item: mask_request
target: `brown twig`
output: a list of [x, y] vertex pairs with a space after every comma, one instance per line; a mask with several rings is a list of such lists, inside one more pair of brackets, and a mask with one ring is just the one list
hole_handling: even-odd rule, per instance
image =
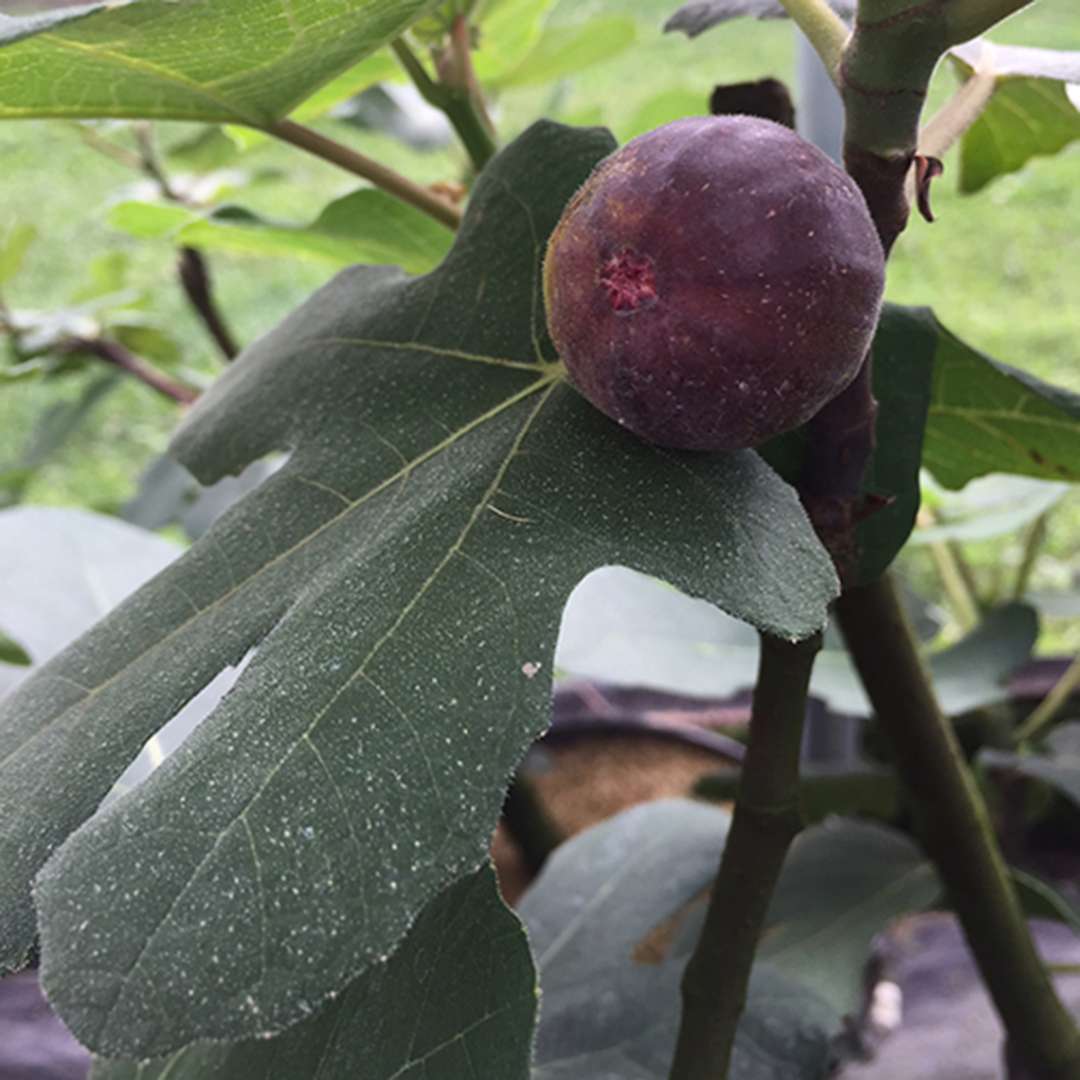
[[194, 388], [171, 378], [143, 358], [136, 355], [118, 342], [102, 338], [72, 338], [62, 343], [60, 351], [68, 353], [82, 353], [92, 355], [125, 371], [143, 383], [175, 401], [185, 405], [193, 403], [200, 393]]
[[178, 257], [178, 275], [183, 289], [190, 303], [200, 318], [226, 360], [231, 360], [238, 354], [239, 349], [214, 299], [208, 264], [199, 249], [184, 245], [180, 250]]
[[[196, 248], [185, 246], [180, 249], [177, 268], [180, 284], [190, 304], [226, 360], [231, 360], [238, 354], [239, 348], [213, 295], [209, 267], [205, 258]], [[159, 157], [150, 123], [138, 123], [134, 129], [139, 152], [140, 167], [158, 186], [164, 198], [180, 205], [190, 205], [190, 200], [174, 187]]]
[[288, 120], [280, 120], [264, 128], [267, 133], [366, 179], [376, 186], [422, 211], [452, 230], [456, 230], [460, 224], [462, 215], [458, 209], [428, 189], [349, 147], [330, 139], [316, 131]]

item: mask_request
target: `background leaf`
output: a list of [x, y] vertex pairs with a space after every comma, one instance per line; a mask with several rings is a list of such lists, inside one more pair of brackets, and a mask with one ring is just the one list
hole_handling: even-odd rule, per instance
[[[682, 800], [639, 806], [581, 834], [558, 848], [519, 905], [537, 958], [544, 1003], [537, 1040], [535, 1080], [583, 1076], [598, 1080], [666, 1078], [678, 1020], [678, 983], [704, 915], [707, 888], [713, 880], [729, 821], [726, 812]], [[790, 853], [769, 914], [746, 1011], [737, 1033], [732, 1079], [795, 1080], [826, 1075], [831, 1038], [839, 1031], [842, 1013], [860, 998], [864, 966], [872, 937], [894, 916], [931, 904], [939, 890], [932, 871], [907, 838], [881, 827], [839, 820], [801, 833]], [[821, 951], [812, 943], [828, 940]]]
[[17, 274], [25, 256], [37, 235], [37, 228], [29, 223], [16, 223], [0, 235], [0, 285], [8, 282]]
[[989, 475], [973, 480], [956, 493], [939, 488], [930, 481], [923, 486], [929, 488], [928, 502], [933, 506], [936, 524], [918, 527], [912, 534], [909, 542], [914, 545], [930, 544], [948, 540], [960, 542], [985, 540], [1018, 530], [1049, 511], [1072, 489], [1070, 485], [1012, 475]]
[[517, 67], [491, 80], [490, 86], [495, 89], [540, 84], [575, 75], [584, 68], [600, 63], [622, 52], [633, 44], [637, 35], [637, 24], [632, 18], [620, 16], [601, 16], [578, 26], [554, 27], [545, 33]]
[[[12, 637], [0, 629], [0, 664], [22, 667], [29, 666], [33, 662], [29, 653]], [[5, 689], [0, 682], [0, 690]]]
[[[787, 12], [779, 0], [692, 0], [682, 5], [664, 24], [664, 31], [681, 31], [693, 37], [717, 25], [738, 17], [751, 16], [759, 19], [786, 18]], [[828, 0], [829, 6], [844, 18], [853, 17], [856, 5], [855, 0]]]
[[429, 1080], [460, 1080], [466, 1076], [504, 1080], [524, 1080], [528, 1075], [536, 999], [533, 963], [521, 925], [500, 899], [492, 868], [486, 867], [445, 890], [424, 909], [394, 956], [355, 980], [337, 1000], [277, 1038], [234, 1044], [196, 1044], [160, 1061], [139, 1064], [97, 1059], [89, 1080], [283, 1080], [313, 1075], [316, 1061], [319, 1080], [387, 1080], [417, 1076]]
[[951, 51], [956, 65], [963, 73], [990, 72], [996, 76], [995, 92], [984, 110], [962, 138], [960, 158], [959, 184], [961, 192], [974, 193], [1001, 175], [1020, 170], [1032, 157], [1055, 154], [1080, 136], [1080, 114], [1068, 93], [1069, 84], [1080, 83], [1080, 53], [1018, 46], [1003, 46], [979, 38]]
[[933, 384], [923, 460], [939, 482], [949, 488], [959, 488], [972, 479], [995, 471], [1072, 482], [1080, 481], [1080, 397], [1040, 381], [1022, 371], [991, 359], [962, 342], [938, 323], [939, 343], [935, 358]]
[[359, 262], [397, 265], [411, 273], [428, 272], [447, 254], [453, 234], [426, 215], [382, 191], [364, 187], [329, 203], [308, 226], [272, 222], [240, 208], [224, 207], [208, 215], [172, 205], [128, 201], [116, 205], [109, 214], [110, 223], [136, 237], [170, 236], [176, 244], [260, 257], [286, 257], [315, 260], [343, 267]]
[[[620, 567], [609, 567], [591, 574], [575, 589], [566, 606], [555, 659], [561, 675], [626, 686], [642, 686], [719, 700], [754, 685], [759, 646], [754, 630], [712, 606], [687, 596], [664, 582]], [[951, 716], [1007, 699], [1006, 677], [1030, 657], [1038, 632], [1037, 615], [1028, 604], [1014, 603], [990, 610], [972, 632], [948, 648], [927, 654], [926, 659], [942, 708]], [[832, 711], [853, 716], [870, 716], [871, 708], [847, 654], [830, 636], [815, 663], [810, 694], [825, 701]]]
[[[150, 780], [69, 836], [36, 880], [45, 985], [64, 1020], [96, 1051], [124, 1057], [166, 1053], [196, 1038], [249, 1038], [291, 1024], [395, 948], [417, 913], [435, 894], [482, 862], [510, 771], [547, 721], [553, 646], [559, 612], [574, 583], [599, 564], [618, 561], [656, 572], [772, 632], [800, 638], [821, 626], [837, 581], [793, 493], [753, 454], [679, 455], [647, 446], [601, 415], [564, 384], [542, 324], [539, 263], [545, 239], [570, 195], [611, 145], [609, 136], [541, 123], [508, 148], [481, 175], [456, 245], [438, 271], [418, 280], [384, 268], [359, 267], [340, 275], [233, 365], [196, 406], [174, 444], [180, 459], [206, 484], [279, 447], [292, 448], [287, 464], [227, 514], [182, 558], [6, 700], [0, 717], [4, 952], [17, 960], [33, 934], [28, 883], [44, 858], [96, 808], [123, 762], [216, 672], [258, 649], [229, 696]], [[155, 873], [145, 888], [130, 889], [130, 873], [153, 862]]]
[[299, 6], [280, 0], [215, 0], [214, 4], [176, 3], [171, 0], [135, 0], [30, 16], [2, 17], [0, 27], [0, 97], [0, 118], [43, 116], [181, 119], [266, 125], [290, 113], [316, 89], [392, 38], [433, 5], [431, 0], [310, 0]]
[[1046, 783], [1080, 807], [1080, 722], [1062, 724], [1050, 732], [1037, 753], [1018, 754], [992, 749], [985, 749], [980, 753], [979, 762], [986, 767], [1006, 769]]

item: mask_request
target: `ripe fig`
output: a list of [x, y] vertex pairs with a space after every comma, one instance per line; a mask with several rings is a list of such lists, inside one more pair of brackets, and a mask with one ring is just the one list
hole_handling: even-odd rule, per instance
[[884, 253], [863, 198], [854, 181], [823, 153], [782, 125], [745, 115], [682, 119], [633, 140], [600, 163], [566, 208], [550, 240], [544, 266], [544, 291], [550, 332], [572, 382], [596, 407], [647, 441], [674, 449], [727, 450], [755, 446], [810, 419], [854, 378], [868, 349], [878, 319], [884, 282]]

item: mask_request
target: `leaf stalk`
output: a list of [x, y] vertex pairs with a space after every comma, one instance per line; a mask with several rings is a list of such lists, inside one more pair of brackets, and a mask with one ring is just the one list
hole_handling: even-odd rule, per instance
[[269, 134], [365, 179], [390, 194], [422, 211], [453, 231], [460, 226], [462, 215], [458, 209], [429, 189], [420, 185], [382, 164], [312, 129], [286, 119], [274, 122], [263, 129]]
[[475, 170], [479, 172], [494, 155], [497, 148], [492, 125], [487, 113], [471, 62], [468, 41], [468, 22], [459, 14], [452, 23], [450, 52], [455, 61], [439, 69], [446, 76], [437, 81], [431, 78], [423, 64], [403, 38], [396, 39], [391, 45], [394, 53], [424, 99], [446, 115], [462, 143]]

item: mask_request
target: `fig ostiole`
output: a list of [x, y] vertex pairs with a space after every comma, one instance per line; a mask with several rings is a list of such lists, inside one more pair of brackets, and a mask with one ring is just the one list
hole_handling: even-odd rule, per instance
[[679, 120], [636, 138], [602, 161], [566, 208], [549, 241], [544, 266], [544, 291], [549, 329], [572, 384], [597, 408], [648, 442], [677, 449], [726, 450], [753, 447], [806, 422], [850, 383], [864, 360], [878, 320], [884, 284], [884, 253], [864, 200], [854, 181], [822, 152], [782, 125], [754, 117], [720, 116]]

